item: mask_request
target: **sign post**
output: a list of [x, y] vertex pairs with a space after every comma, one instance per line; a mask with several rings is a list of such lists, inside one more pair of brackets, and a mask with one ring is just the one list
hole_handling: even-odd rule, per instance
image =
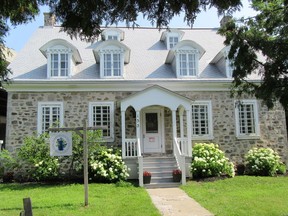
[[[84, 200], [84, 205], [87, 206], [88, 206], [89, 202], [88, 201], [88, 149], [87, 136], [87, 132], [88, 130], [92, 130], [107, 129], [106, 127], [87, 127], [87, 121], [85, 118], [83, 121], [83, 127], [71, 128], [49, 128], [48, 131], [53, 132], [73, 131], [74, 131], [80, 135], [83, 139], [83, 156], [84, 182], [84, 195], [85, 193]], [[58, 151], [60, 147], [60, 149], [67, 144], [63, 143], [64, 142], [62, 141], [67, 141], [62, 139], [63, 138], [62, 136], [60, 141], [59, 139], [57, 140], [56, 138], [57, 143], [57, 145]], [[55, 142], [55, 138], [49, 140], [54, 140], [53, 142], [51, 141], [50, 141], [50, 145], [55, 147]], [[80, 132], [82, 129], [83, 133], [81, 134]], [[72, 150], [72, 144], [71, 146], [71, 152]], [[61, 147], [58, 146], [61, 145]], [[55, 137], [58, 138], [57, 136]]]

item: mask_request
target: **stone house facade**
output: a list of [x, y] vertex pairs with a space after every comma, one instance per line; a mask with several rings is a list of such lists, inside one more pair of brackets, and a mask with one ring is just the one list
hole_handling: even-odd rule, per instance
[[[229, 87], [232, 80], [230, 64], [226, 58], [227, 49], [223, 44], [223, 38], [217, 34], [217, 29], [182, 29], [160, 30], [149, 28], [105, 28], [98, 40], [91, 44], [77, 40], [73, 40], [63, 32], [59, 32], [60, 28], [52, 25], [39, 28], [10, 65], [13, 72], [13, 83], [7, 87], [8, 96], [6, 146], [10, 151], [14, 151], [22, 145], [25, 136], [46, 131], [56, 121], [63, 127], [79, 127], [83, 119], [87, 119], [90, 126], [104, 126], [103, 137], [106, 144], [121, 147], [123, 158], [131, 169], [130, 178], [139, 178], [140, 186], [142, 183], [143, 159], [157, 155], [172, 155], [176, 159], [177, 165], [187, 175], [182, 175], [182, 184], [188, 176], [193, 144], [200, 142], [213, 142], [219, 144], [219, 146], [234, 163], [242, 163], [244, 155], [253, 147], [270, 147], [277, 151], [286, 163], [288, 159], [287, 137], [285, 112], [279, 103], [273, 110], [269, 110], [254, 98], [249, 97], [238, 99], [230, 97]], [[254, 81], [260, 80], [253, 74], [250, 79]]]

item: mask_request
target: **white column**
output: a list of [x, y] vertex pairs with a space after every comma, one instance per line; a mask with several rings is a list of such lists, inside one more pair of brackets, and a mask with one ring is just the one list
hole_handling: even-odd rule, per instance
[[126, 156], [126, 149], [125, 144], [126, 134], [125, 119], [125, 114], [126, 112], [122, 110], [121, 113], [121, 124], [122, 140], [122, 158], [125, 158]]
[[183, 142], [184, 134], [184, 128], [183, 117], [184, 109], [181, 108], [179, 111], [180, 125], [180, 130], [181, 146], [181, 152], [184, 153], [185, 153], [186, 146], [184, 146], [185, 142]]
[[[137, 142], [141, 150], [140, 139], [141, 141], [140, 126], [140, 111], [137, 110], [136, 113], [136, 134]], [[138, 152], [138, 155], [140, 155], [140, 152]]]
[[187, 130], [187, 135], [188, 143], [187, 141], [188, 149], [188, 156], [190, 156], [191, 158], [192, 154], [192, 121], [191, 110], [186, 110]]
[[175, 139], [177, 136], [176, 121], [176, 110], [172, 110], [172, 123], [173, 131], [172, 129], [173, 133], [172, 133], [173, 135], [173, 150], [175, 153]]

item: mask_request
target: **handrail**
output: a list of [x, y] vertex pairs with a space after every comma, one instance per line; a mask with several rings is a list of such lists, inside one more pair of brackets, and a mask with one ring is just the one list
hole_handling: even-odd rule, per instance
[[182, 154], [179, 146], [177, 138], [175, 136], [173, 144], [174, 148], [174, 155], [176, 159], [178, 167], [179, 167], [182, 172], [182, 184], [185, 185], [186, 183], [186, 171], [185, 156], [186, 155]]
[[140, 138], [137, 138], [137, 148], [138, 164], [138, 172], [139, 186], [142, 187], [143, 187], [144, 183], [143, 185], [143, 158], [141, 152], [140, 142]]

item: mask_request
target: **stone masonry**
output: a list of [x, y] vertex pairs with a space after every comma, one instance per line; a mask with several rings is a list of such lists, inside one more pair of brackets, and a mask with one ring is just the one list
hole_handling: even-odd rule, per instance
[[[121, 120], [120, 101], [128, 96], [133, 92], [118, 92], [51, 92], [47, 93], [27, 92], [9, 92], [8, 96], [7, 127], [6, 146], [10, 151], [14, 151], [22, 145], [24, 137], [37, 132], [37, 114], [38, 102], [64, 102], [64, 127], [74, 127], [81, 126], [83, 119], [88, 116], [88, 110], [89, 102], [104, 101], [115, 101], [115, 123], [114, 127], [115, 139], [112, 144], [121, 147]], [[198, 100], [210, 100], [212, 104], [213, 134], [214, 140], [193, 141], [192, 139], [193, 144], [201, 142], [211, 142], [219, 144], [220, 147], [232, 161], [239, 163], [243, 163], [243, 158], [247, 151], [254, 147], [270, 147], [279, 153], [283, 160], [287, 163], [288, 158], [287, 135], [285, 116], [285, 112], [278, 103], [273, 110], [269, 110], [258, 102], [260, 130], [260, 139], [237, 139], [235, 129], [234, 99], [229, 97], [230, 92], [198, 92], [179, 92], [177, 93], [191, 99], [191, 101]], [[165, 141], [165, 148], [167, 153], [172, 151], [172, 125], [171, 110], [164, 108]], [[135, 128], [135, 110], [130, 106], [126, 111], [126, 138], [135, 138], [136, 134]], [[179, 118], [177, 113], [177, 124], [179, 124]], [[177, 125], [178, 135], [179, 133], [179, 126]]]

